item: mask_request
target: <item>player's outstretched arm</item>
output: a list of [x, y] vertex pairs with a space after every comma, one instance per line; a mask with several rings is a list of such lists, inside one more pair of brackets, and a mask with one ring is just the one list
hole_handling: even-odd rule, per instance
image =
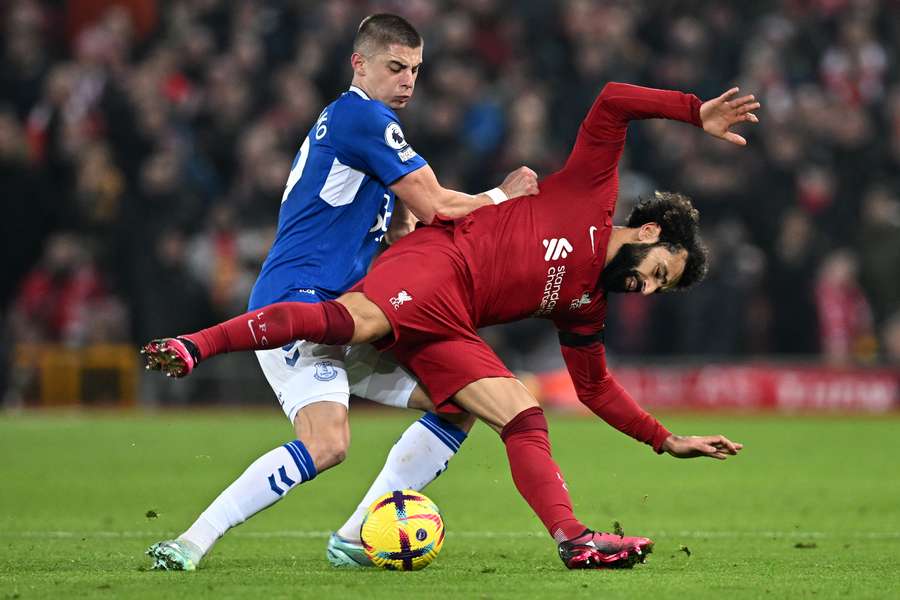
[[582, 132], [588, 135], [587, 143], [595, 142], [624, 144], [626, 130], [630, 121], [657, 118], [681, 121], [692, 124], [698, 127], [702, 127], [699, 110], [703, 102], [694, 95], [672, 90], [665, 90], [615, 82], [609, 82], [604, 86], [584, 120], [582, 124]]
[[601, 91], [583, 123], [583, 130], [596, 141], [624, 143], [625, 130], [631, 120], [658, 118], [682, 121], [702, 128], [713, 136], [741, 145], [745, 145], [747, 140], [729, 130], [735, 125], [744, 122], [756, 123], [759, 119], [751, 112], [761, 106], [752, 95], [735, 98], [739, 88], [733, 87], [716, 98], [703, 102], [694, 95], [672, 90], [664, 90], [614, 82], [609, 82]]
[[729, 130], [735, 125], [745, 122], [758, 123], [758, 118], [752, 111], [760, 108], [760, 104], [752, 94], [734, 98], [739, 91], [739, 87], [733, 87], [718, 97], [705, 102], [700, 106], [699, 114], [703, 129], [712, 136], [743, 146], [747, 144], [747, 139]]
[[674, 436], [660, 422], [642, 408], [614, 378], [606, 367], [604, 344], [595, 336], [560, 332], [560, 339], [562, 354], [580, 402], [613, 427], [635, 439], [651, 446], [658, 453], [662, 453], [665, 441]]
[[666, 452], [678, 458], [708, 457], [723, 460], [729, 455], [735, 455], [743, 448], [742, 444], [734, 442], [722, 435], [706, 436], [680, 436], [671, 433], [651, 415], [641, 408], [633, 398], [618, 383], [606, 368], [605, 349], [602, 342], [591, 340], [592, 336], [561, 333], [560, 338], [563, 356], [580, 401], [609, 424], [630, 436], [651, 446], [659, 453]]
[[533, 195], [538, 192], [537, 177], [535, 171], [523, 166], [510, 173], [499, 187], [477, 195], [471, 195], [441, 187], [431, 167], [427, 165], [400, 178], [389, 187], [404, 202], [407, 208], [421, 221], [429, 224], [437, 214], [449, 218], [459, 218], [482, 206], [499, 203], [511, 198], [528, 195]]
[[[702, 127], [700, 109], [703, 103], [697, 96], [678, 91], [657, 89], [622, 83], [610, 82], [603, 87], [582, 123], [576, 141], [564, 168], [573, 177], [581, 180], [591, 187], [598, 187], [616, 176], [618, 163], [625, 145], [627, 129], [631, 121], [657, 118], [679, 121]], [[612, 203], [616, 200], [614, 194], [606, 201]]]
[[662, 446], [663, 450], [673, 456], [679, 458], [709, 457], [725, 461], [728, 455], [736, 455], [743, 447], [741, 443], [734, 442], [722, 435], [704, 436], [678, 436], [673, 434], [666, 439]]

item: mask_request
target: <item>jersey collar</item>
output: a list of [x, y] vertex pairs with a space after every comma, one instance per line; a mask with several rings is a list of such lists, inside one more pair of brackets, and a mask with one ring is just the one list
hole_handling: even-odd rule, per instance
[[351, 85], [349, 89], [350, 92], [354, 92], [355, 93], [364, 99], [369, 100], [371, 99], [362, 89], [354, 85]]

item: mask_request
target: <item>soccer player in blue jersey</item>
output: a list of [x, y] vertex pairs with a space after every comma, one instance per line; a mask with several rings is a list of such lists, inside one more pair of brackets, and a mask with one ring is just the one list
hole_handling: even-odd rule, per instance
[[[476, 208], [537, 192], [537, 175], [525, 166], [511, 173], [499, 187], [474, 196], [443, 188], [426, 162], [409, 145], [394, 111], [405, 107], [411, 98], [422, 57], [422, 38], [408, 22], [396, 15], [378, 14], [365, 18], [357, 32], [351, 58], [354, 75], [350, 89], [323, 110], [297, 152], [283, 195], [276, 238], [250, 296], [249, 311], [276, 302], [319, 302], [339, 297], [364, 275], [383, 238], [403, 235], [417, 219], [428, 223], [437, 215], [452, 218], [464, 216]], [[278, 349], [256, 352], [261, 366], [298, 438], [263, 454], [226, 488], [179, 538], [154, 544], [148, 551], [158, 569], [193, 570], [215, 542], [228, 530], [282, 498], [290, 490], [343, 461], [349, 444], [348, 405], [350, 393], [394, 406], [424, 408], [432, 405], [410, 374], [371, 347], [340, 348], [298, 340]], [[403, 433], [366, 498], [397, 488], [421, 489], [441, 472], [465, 438], [473, 420], [464, 416], [455, 423], [428, 413]], [[357, 540], [363, 512], [360, 508], [329, 542], [328, 557], [334, 565], [354, 565], [366, 560]], [[197, 352], [189, 339], [168, 340], [164, 350], [174, 356]], [[395, 195], [401, 200], [395, 216]]]

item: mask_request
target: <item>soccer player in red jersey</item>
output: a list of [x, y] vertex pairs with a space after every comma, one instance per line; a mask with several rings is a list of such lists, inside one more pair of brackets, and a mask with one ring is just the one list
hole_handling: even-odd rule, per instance
[[624, 146], [627, 126], [632, 119], [663, 118], [691, 123], [714, 136], [742, 146], [747, 140], [730, 130], [735, 124], [758, 121], [753, 111], [759, 107], [753, 96], [737, 97], [737, 87], [703, 104], [695, 95], [617, 83], [606, 84], [582, 124], [565, 167], [540, 182], [540, 194], [480, 209], [459, 220], [437, 220], [397, 242], [375, 261], [369, 275], [337, 300], [315, 304], [277, 303], [193, 334], [149, 342], [144, 348], [149, 368], [183, 377], [200, 361], [223, 352], [277, 348], [297, 338], [334, 345], [368, 343], [393, 350], [397, 359], [420, 379], [438, 412], [468, 411], [498, 431], [505, 443], [514, 484], [558, 543], [559, 554], [568, 568], [624, 567], [641, 559], [653, 547], [650, 539], [593, 532], [575, 517], [565, 482], [551, 455], [546, 420], [537, 402], [476, 333], [479, 327], [533, 317], [550, 318], [558, 327], [563, 356], [581, 402], [612, 426], [662, 452], [683, 458], [701, 456], [723, 459], [743, 448], [722, 435], [677, 437], [637, 405], [606, 368], [603, 334], [607, 292], [653, 293], [688, 287], [701, 279], [706, 271], [706, 251], [698, 237], [698, 212], [679, 194], [659, 193], [639, 203], [625, 227], [613, 227], [612, 218], [618, 191], [617, 165]]

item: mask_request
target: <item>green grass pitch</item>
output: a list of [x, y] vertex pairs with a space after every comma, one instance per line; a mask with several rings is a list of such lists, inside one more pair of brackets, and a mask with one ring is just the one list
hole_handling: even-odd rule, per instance
[[878, 418], [841, 417], [671, 416], [663, 420], [679, 433], [722, 433], [746, 444], [744, 453], [723, 463], [706, 459], [683, 461], [655, 454], [594, 419], [550, 415], [551, 437], [580, 519], [606, 530], [619, 520], [626, 532], [654, 537], [656, 552], [632, 571], [567, 572], [556, 555], [555, 546], [512, 486], [500, 440], [484, 426], [478, 426], [448, 470], [426, 491], [442, 508], [449, 534], [440, 557], [422, 572], [341, 571], [330, 568], [323, 555], [327, 532], [341, 525], [379, 468], [389, 447], [414, 414], [395, 411], [358, 411], [352, 414], [353, 441], [348, 461], [224, 537], [196, 573], [151, 572], [143, 552], [150, 543], [181, 531], [256, 456], [289, 438], [289, 427], [274, 410], [246, 413], [27, 415], [0, 418], [0, 600], [55, 597], [154, 598], [252, 597], [257, 598], [563, 598], [860, 598], [897, 597], [900, 586], [900, 422], [895, 416]]

